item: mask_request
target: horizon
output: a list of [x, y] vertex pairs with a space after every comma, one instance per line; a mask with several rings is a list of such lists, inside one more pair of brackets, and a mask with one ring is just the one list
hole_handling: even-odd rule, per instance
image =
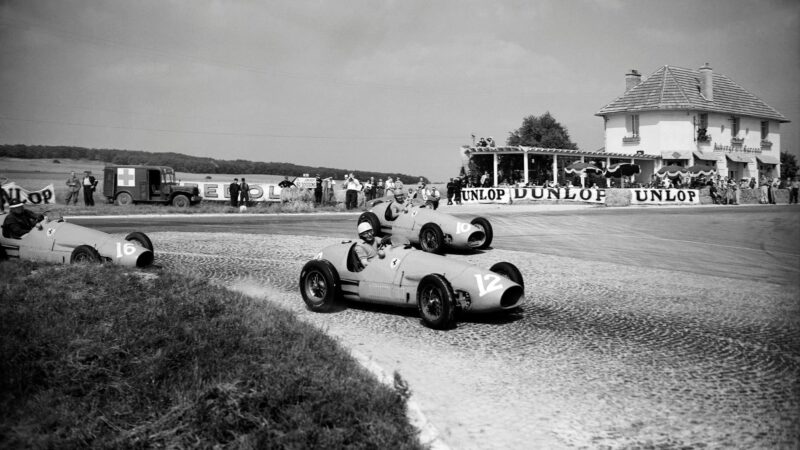
[[459, 147], [472, 144], [471, 137], [492, 137], [501, 146], [526, 116], [550, 113], [563, 125], [580, 150], [591, 152], [603, 147], [603, 119], [593, 114], [625, 92], [625, 73], [635, 68], [646, 78], [664, 65], [695, 69], [708, 62], [715, 72], [726, 76], [791, 120], [781, 125], [781, 150], [800, 156], [800, 93], [795, 87], [800, 74], [800, 3], [788, 1], [713, 0], [664, 2], [611, 0], [462, 2], [358, 2], [345, 5], [330, 4], [175, 1], [103, 2], [35, 0], [3, 3], [0, 12], [0, 143], [114, 149], [326, 167], [350, 167], [341, 170], [412, 173], [432, 179], [448, 179], [460, 168]]

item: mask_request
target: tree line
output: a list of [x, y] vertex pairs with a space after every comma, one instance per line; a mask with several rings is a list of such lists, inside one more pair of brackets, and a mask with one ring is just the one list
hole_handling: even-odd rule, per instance
[[354, 171], [345, 169], [308, 166], [277, 162], [259, 162], [239, 159], [235, 160], [221, 160], [213, 158], [192, 156], [173, 152], [159, 153], [131, 150], [103, 149], [63, 146], [33, 146], [17, 144], [13, 145], [0, 145], [0, 157], [8, 157], [24, 159], [62, 159], [89, 160], [122, 165], [153, 165], [168, 166], [177, 171], [191, 173], [232, 174], [243, 175], [252, 174], [298, 176], [308, 174], [313, 177], [319, 174], [324, 177], [343, 178], [346, 173], [354, 172], [359, 179], [363, 180], [370, 177], [381, 178], [401, 176], [404, 180], [417, 180], [421, 176], [404, 174], [367, 171]]

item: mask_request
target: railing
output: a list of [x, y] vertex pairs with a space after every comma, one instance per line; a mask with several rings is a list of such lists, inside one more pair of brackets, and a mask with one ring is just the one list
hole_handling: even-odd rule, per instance
[[731, 145], [734, 146], [740, 146], [744, 144], [744, 138], [735, 138], [735, 137], [731, 139]]
[[765, 140], [761, 140], [760, 145], [762, 149], [771, 149], [771, 148], [773, 144], [771, 141], [764, 139]]
[[638, 144], [640, 141], [640, 137], [637, 135], [633, 135], [631, 136], [627, 136], [622, 139], [623, 144]]

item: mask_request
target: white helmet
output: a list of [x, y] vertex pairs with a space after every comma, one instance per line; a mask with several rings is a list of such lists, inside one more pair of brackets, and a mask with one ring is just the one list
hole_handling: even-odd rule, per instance
[[359, 235], [367, 231], [372, 231], [373, 229], [369, 222], [363, 222], [359, 224], [357, 228], [358, 232]]

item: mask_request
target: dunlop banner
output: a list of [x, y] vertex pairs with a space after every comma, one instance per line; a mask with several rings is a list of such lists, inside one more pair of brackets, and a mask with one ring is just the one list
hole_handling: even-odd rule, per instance
[[700, 204], [700, 196], [698, 190], [675, 189], [631, 189], [631, 204], [651, 204], [655, 205], [676, 204]]
[[12, 199], [16, 199], [24, 203], [35, 205], [55, 204], [55, 195], [54, 186], [51, 184], [40, 190], [28, 190], [20, 186], [13, 182], [2, 185], [2, 192], [0, 201], [7, 202]]
[[554, 201], [583, 202], [604, 204], [606, 199], [606, 193], [604, 189], [559, 188], [529, 187], [531, 188], [472, 188], [462, 189], [462, 201], [468, 203], [497, 203], [506, 204], [518, 202], [543, 201]]
[[[185, 186], [197, 186], [204, 201], [230, 201], [229, 183], [209, 182], [181, 182], [180, 185]], [[251, 202], [281, 202], [280, 194], [281, 189], [277, 184], [255, 183], [248, 183], [249, 187], [249, 198]]]

